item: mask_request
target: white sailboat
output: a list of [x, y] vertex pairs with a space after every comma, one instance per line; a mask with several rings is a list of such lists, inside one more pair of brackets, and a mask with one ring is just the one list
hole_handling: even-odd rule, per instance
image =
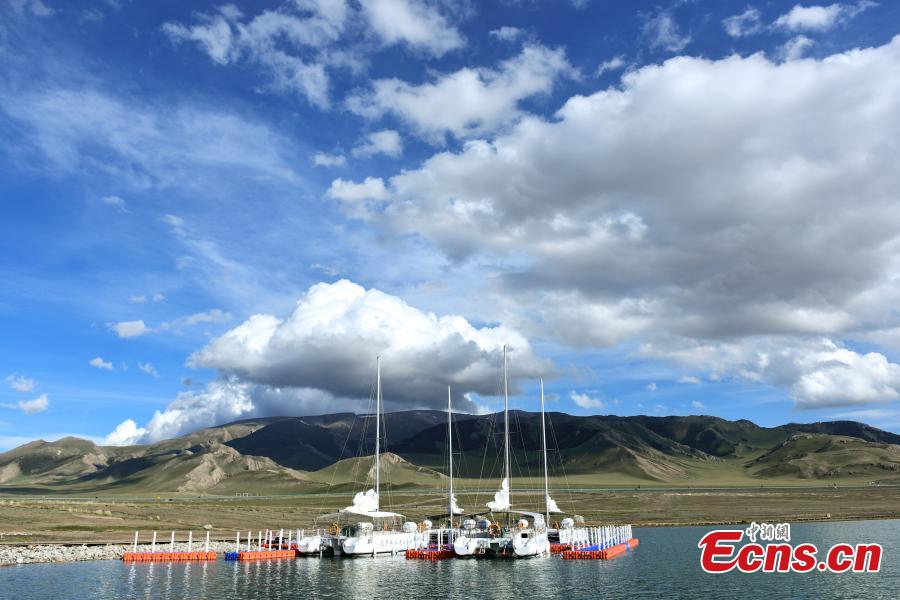
[[376, 357], [376, 390], [375, 475], [374, 488], [355, 494], [351, 505], [334, 514], [324, 515], [318, 519], [335, 523], [327, 530], [318, 530], [300, 538], [297, 543], [297, 552], [307, 555], [330, 554], [356, 556], [404, 552], [408, 549], [420, 547], [427, 543], [428, 533], [419, 533], [416, 523], [406, 521], [399, 532], [390, 527], [405, 517], [397, 513], [380, 510], [381, 466], [381, 425], [382, 403], [380, 357]]
[[342, 528], [338, 541], [341, 554], [349, 556], [362, 556], [386, 553], [394, 554], [427, 545], [430, 532], [419, 532], [415, 522], [404, 522], [400, 532], [390, 528], [391, 524], [403, 519], [403, 515], [397, 513], [380, 510], [380, 462], [380, 427], [382, 404], [380, 357], [376, 358], [376, 421], [375, 464], [375, 485], [373, 489], [355, 494], [352, 505], [342, 510], [341, 514], [348, 517], [358, 516], [367, 519]]
[[455, 540], [453, 546], [457, 557], [513, 557], [520, 558], [545, 555], [549, 555], [549, 541], [547, 535], [546, 520], [542, 514], [512, 510], [512, 500], [510, 470], [509, 417], [507, 359], [507, 348], [503, 345], [504, 430], [504, 477], [494, 499], [486, 504], [492, 513], [496, 512], [520, 515], [515, 527], [504, 527], [499, 523], [487, 523], [487, 527], [472, 527], [473, 523]]

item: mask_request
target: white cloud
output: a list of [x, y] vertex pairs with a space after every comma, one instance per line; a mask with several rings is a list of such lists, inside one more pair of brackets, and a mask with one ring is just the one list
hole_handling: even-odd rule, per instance
[[41, 0], [10, 0], [9, 4], [16, 13], [20, 15], [29, 14], [38, 17], [48, 17], [56, 14], [56, 10], [47, 5]]
[[607, 72], [619, 70], [626, 66], [626, 62], [623, 56], [619, 55], [600, 63], [596, 71], [596, 75], [600, 76]]
[[243, 14], [231, 5], [220, 8], [218, 13], [198, 15], [199, 23], [189, 26], [172, 22], [165, 23], [162, 29], [173, 42], [193, 42], [200, 46], [213, 61], [222, 66], [245, 60], [261, 67], [268, 73], [271, 87], [278, 91], [299, 93], [315, 106], [326, 109], [329, 104], [328, 92], [329, 82], [324, 58], [320, 58], [315, 52], [336, 41], [342, 33], [347, 15], [345, 2], [297, 2], [298, 13], [288, 4], [277, 10], [266, 10], [249, 20], [243, 21]]
[[319, 166], [331, 167], [342, 166], [346, 164], [346, 157], [339, 154], [329, 154], [320, 152], [313, 155], [313, 161], [314, 165]]
[[436, 56], [440, 56], [452, 50], [462, 47], [465, 41], [462, 36], [435, 7], [421, 0], [360, 0], [364, 15], [372, 29], [385, 44], [405, 43], [413, 48], [422, 50]]
[[803, 31], [823, 32], [831, 29], [836, 25], [848, 21], [867, 9], [877, 5], [876, 3], [868, 0], [861, 0], [855, 4], [843, 3], [835, 3], [827, 6], [819, 5], [805, 6], [797, 4], [788, 12], [777, 18], [772, 26], [794, 32]]
[[333, 181], [328, 191], [328, 195], [333, 198], [346, 202], [355, 204], [362, 200], [382, 200], [387, 198], [387, 191], [385, 187], [384, 182], [381, 178], [368, 177], [361, 183], [357, 183], [339, 178]]
[[294, 312], [284, 320], [266, 314], [254, 315], [243, 324], [212, 341], [189, 359], [192, 366], [219, 369], [221, 376], [203, 390], [182, 392], [165, 410], [157, 411], [145, 427], [140, 427], [132, 420], [123, 421], [107, 439], [107, 443], [119, 445], [157, 441], [204, 427], [250, 417], [292, 414], [319, 414], [345, 410], [361, 412], [368, 409], [376, 354], [381, 354], [385, 406], [390, 409], [445, 406], [447, 385], [452, 385], [458, 410], [477, 411], [468, 394], [496, 395], [502, 344], [510, 344], [510, 373], [515, 393], [519, 379], [535, 377], [552, 370], [552, 364], [534, 356], [524, 336], [503, 326], [474, 328], [463, 317], [424, 314], [395, 297], [342, 280], [334, 284], [316, 284], [300, 299]]
[[695, 400], [691, 402], [691, 406], [694, 408], [699, 409], [704, 409], [706, 408], [704, 404], [700, 401], [699, 400]]
[[371, 91], [351, 96], [346, 103], [352, 112], [372, 119], [391, 114], [404, 121], [420, 135], [432, 141], [442, 141], [447, 131], [459, 138], [469, 137], [490, 131], [514, 121], [520, 116], [519, 103], [526, 98], [549, 93], [559, 78], [576, 74], [562, 49], [553, 50], [537, 45], [526, 45], [519, 55], [501, 62], [496, 69], [466, 67], [452, 73], [437, 76], [434, 81], [416, 85], [396, 79], [381, 79], [373, 82]]
[[176, 185], [192, 190], [201, 185], [208, 192], [211, 172], [216, 174], [215, 181], [220, 181], [222, 172], [245, 174], [291, 182], [297, 180], [288, 158], [290, 144], [272, 129], [232, 112], [188, 104], [154, 104], [139, 98], [120, 98], [95, 89], [46, 85], [39, 87], [20, 86], [11, 92], [0, 93], [0, 111], [21, 127], [27, 142], [42, 153], [44, 161], [54, 172], [103, 174], [137, 189]]
[[185, 225], [185, 220], [181, 217], [177, 215], [171, 214], [165, 214], [162, 218], [163, 222], [170, 226], [174, 232], [178, 233], [182, 233]]
[[891, 362], [882, 354], [873, 352], [860, 354], [828, 339], [801, 339], [758, 337], [735, 342], [693, 342], [686, 340], [672, 340], [656, 344], [644, 344], [638, 355], [645, 357], [667, 358], [688, 367], [708, 369], [715, 380], [728, 376], [751, 382], [762, 382], [787, 388], [798, 408], [805, 409], [882, 403], [900, 399], [900, 365]]
[[728, 35], [735, 38], [744, 37], [758, 33], [763, 30], [760, 11], [753, 7], [747, 7], [743, 13], [725, 18], [722, 22], [725, 30]]
[[114, 368], [112, 363], [104, 360], [99, 356], [90, 360], [89, 364], [94, 367], [101, 370], [107, 370], [111, 371], [115, 369]]
[[33, 379], [17, 373], [13, 373], [5, 378], [4, 380], [10, 388], [16, 391], [25, 393], [33, 391], [37, 385], [37, 381]]
[[[900, 174], [891, 161], [900, 138], [900, 36], [883, 46], [854, 50], [821, 59], [775, 62], [760, 54], [711, 60], [680, 57], [625, 73], [621, 85], [570, 99], [550, 120], [530, 116], [495, 138], [470, 141], [457, 151], [440, 152], [385, 181], [386, 196], [365, 217], [400, 235], [419, 235], [458, 264], [475, 263], [491, 271], [486, 290], [518, 329], [569, 345], [591, 347], [644, 342], [660, 350], [654, 357], [674, 359], [689, 349], [706, 348], [701, 360], [690, 365], [692, 373], [715, 372], [719, 363], [729, 363], [722, 372], [791, 388], [806, 372], [796, 366], [797, 348], [819, 349], [821, 340], [876, 339], [900, 326], [895, 304], [900, 290], [900, 208], [889, 191], [900, 189]], [[756, 348], [769, 357], [773, 367], [756, 367]], [[798, 386], [795, 397], [799, 406], [812, 389]]]
[[816, 408], [824, 406], [838, 406], [884, 402], [900, 398], [900, 365], [890, 362], [882, 354], [871, 352], [863, 355], [848, 349], [832, 345], [817, 352], [800, 356], [795, 360], [803, 373], [792, 386], [791, 392], [800, 407]]
[[848, 411], [831, 415], [827, 418], [836, 419], [847, 419], [864, 422], [884, 429], [889, 428], [895, 428], [900, 426], [900, 410], [894, 409], [881, 409], [867, 409]]
[[148, 431], [143, 428], [138, 428], [134, 420], [130, 419], [126, 419], [115, 428], [104, 440], [102, 445], [115, 446], [121, 446], [138, 444]]
[[244, 380], [276, 387], [288, 386], [319, 389], [339, 397], [363, 398], [368, 396], [376, 354], [383, 357], [384, 380], [398, 382], [385, 388], [385, 402], [403, 406], [437, 406], [441, 402], [437, 391], [451, 384], [461, 403], [465, 393], [495, 394], [501, 346], [506, 343], [511, 347], [510, 372], [515, 379], [524, 375], [535, 377], [548, 370], [550, 365], [534, 356], [526, 338], [519, 333], [503, 326], [474, 328], [461, 316], [438, 316], [421, 312], [395, 297], [373, 289], [367, 289], [346, 280], [331, 284], [316, 284], [299, 300], [293, 313], [284, 320], [265, 314], [255, 315], [244, 323], [212, 341], [189, 359], [192, 366], [218, 369], [227, 375], [238, 375]]
[[148, 362], [144, 363], [139, 361], [138, 364], [138, 368], [142, 371], [155, 378], [159, 378], [159, 373], [152, 364]]
[[383, 130], [369, 133], [363, 141], [352, 150], [353, 155], [359, 157], [370, 157], [381, 154], [393, 158], [398, 158], [402, 155], [403, 149], [403, 142], [399, 133], [394, 130]]
[[663, 49], [670, 52], [680, 52], [693, 40], [689, 34], [682, 34], [677, 23], [669, 12], [662, 11], [652, 16], [646, 17], [643, 26], [643, 34], [649, 41], [651, 49]]
[[653, 392], [657, 390], [657, 385], [655, 382], [651, 382], [646, 385], [646, 389], [649, 391]]
[[232, 319], [231, 314], [216, 308], [208, 311], [194, 313], [173, 321], [164, 322], [160, 327], [161, 330], [179, 329], [200, 324], [219, 324], [227, 322]]
[[601, 399], [593, 397], [587, 394], [570, 391], [569, 398], [578, 406], [585, 409], [598, 409], [603, 408], [605, 404]]
[[516, 40], [525, 34], [524, 30], [516, 27], [508, 26], [504, 26], [490, 31], [489, 35], [499, 40], [510, 42]]
[[142, 295], [134, 295], [129, 297], [129, 302], [135, 304], [142, 304], [146, 303], [147, 299], [146, 296]]
[[113, 195], [101, 197], [102, 202], [108, 205], [116, 208], [123, 212], [127, 212], [127, 205], [124, 199], [119, 196]]
[[165, 296], [163, 293], [157, 292], [152, 295], [152, 299], [155, 303], [159, 303], [165, 300]]
[[699, 377], [688, 375], [685, 375], [678, 377], [677, 382], [681, 384], [698, 385], [702, 383], [701, 379]]
[[132, 321], [125, 321], [109, 323], [106, 325], [117, 334], [121, 338], [127, 338], [138, 337], [148, 333], [152, 330], [147, 327], [143, 320], [136, 320]]
[[22, 411], [26, 415], [30, 415], [48, 410], [49, 402], [47, 394], [43, 394], [34, 399], [26, 401], [21, 400], [14, 404], [10, 403], [7, 403], [0, 405], [8, 409], [17, 409]]
[[797, 35], [785, 43], [779, 50], [779, 54], [783, 59], [788, 61], [797, 60], [803, 57], [807, 50], [813, 46], [815, 42], [811, 39], [804, 35]]

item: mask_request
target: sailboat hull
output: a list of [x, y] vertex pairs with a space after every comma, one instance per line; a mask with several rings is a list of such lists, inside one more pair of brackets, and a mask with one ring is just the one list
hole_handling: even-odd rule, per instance
[[345, 538], [341, 544], [341, 548], [343, 556], [370, 556], [380, 554], [394, 554], [403, 553], [409, 549], [415, 549], [427, 546], [429, 537], [427, 533], [378, 532], [372, 535]]

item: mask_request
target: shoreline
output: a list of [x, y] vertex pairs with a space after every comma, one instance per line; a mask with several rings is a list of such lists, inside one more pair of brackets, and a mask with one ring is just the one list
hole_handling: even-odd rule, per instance
[[[121, 560], [124, 553], [133, 549], [133, 544], [105, 543], [100, 542], [96, 545], [78, 544], [56, 544], [0, 545], [0, 567], [14, 566], [24, 564], [63, 563], [102, 560]], [[210, 541], [209, 549], [217, 553], [234, 550], [234, 542]], [[185, 542], [175, 542], [174, 551], [187, 551], [189, 545]], [[137, 544], [138, 551], [151, 552], [151, 544]], [[205, 540], [192, 545], [193, 550], [198, 551], [205, 547]], [[157, 542], [156, 549], [169, 548], [169, 542]]]

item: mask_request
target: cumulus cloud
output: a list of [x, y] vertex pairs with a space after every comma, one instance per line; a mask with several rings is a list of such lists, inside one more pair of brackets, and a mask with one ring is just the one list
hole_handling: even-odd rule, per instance
[[596, 75], [600, 76], [607, 72], [619, 70], [628, 65], [623, 56], [619, 55], [600, 63], [596, 71]]
[[26, 415], [30, 415], [48, 410], [49, 402], [47, 394], [43, 394], [34, 399], [25, 401], [20, 400], [16, 403], [6, 403], [2, 404], [3, 408], [21, 410]]
[[107, 326], [117, 334], [121, 338], [129, 338], [138, 337], [146, 334], [151, 331], [146, 325], [143, 320], [136, 320], [132, 321], [125, 321], [108, 323]]
[[570, 391], [569, 398], [578, 406], [585, 409], [596, 409], [603, 408], [605, 404], [601, 399], [593, 397], [584, 393], [578, 393], [575, 391]]
[[678, 377], [677, 382], [683, 384], [694, 385], [698, 385], [702, 382], [699, 377], [688, 375], [685, 375]]
[[804, 35], [796, 35], [779, 48], [779, 54], [781, 58], [788, 61], [797, 60], [803, 57], [806, 53], [815, 43], [812, 39]]
[[385, 408], [389, 410], [445, 406], [447, 385], [452, 386], [457, 409], [475, 412], [478, 408], [469, 394], [494, 395], [499, 394], [501, 349], [504, 344], [510, 345], [510, 376], [516, 393], [519, 380], [552, 372], [553, 364], [534, 355], [525, 336], [504, 326], [475, 328], [461, 316], [438, 316], [415, 309], [396, 297], [343, 280], [332, 284], [316, 284], [298, 302], [292, 314], [283, 319], [264, 314], [254, 315], [242, 324], [217, 338], [189, 358], [192, 367], [217, 369], [221, 376], [201, 391], [183, 391], [165, 410], [157, 411], [144, 428], [127, 419], [106, 440], [116, 445], [157, 441], [200, 428], [248, 417], [290, 414], [317, 414], [341, 410], [366, 411], [372, 394], [376, 354], [381, 356]]
[[364, 181], [359, 183], [338, 178], [332, 182], [327, 193], [329, 197], [343, 202], [346, 210], [353, 215], [364, 217], [367, 213], [365, 201], [378, 201], [386, 199], [388, 195], [384, 182], [381, 178], [367, 177]]
[[[886, 44], [813, 60], [775, 62], [760, 54], [711, 60], [680, 57], [625, 73], [620, 86], [569, 99], [552, 119], [525, 118], [500, 136], [469, 141], [459, 151], [443, 151], [378, 185], [380, 203], [364, 216], [399, 234], [419, 234], [458, 263], [471, 259], [496, 268], [494, 291], [521, 313], [536, 317], [532, 331], [567, 344], [596, 347], [634, 340], [678, 339], [682, 347], [756, 338], [778, 339], [785, 348], [805, 347], [824, 337], [836, 341], [900, 327], [894, 300], [900, 292], [900, 209], [891, 191], [900, 188], [900, 176], [891, 159], [900, 152], [900, 70], [900, 37]], [[789, 389], [800, 376], [776, 379]], [[810, 396], [811, 388], [802, 387], [795, 398]], [[719, 358], [710, 354], [707, 369]]]
[[507, 26], [502, 26], [502, 27], [489, 31], [489, 35], [499, 40], [510, 42], [510, 41], [514, 41], [524, 35], [525, 31], [517, 27]]
[[691, 402], [691, 406], [694, 408], [699, 409], [704, 409], [706, 408], [704, 404], [700, 401], [699, 400], [695, 400]]
[[[639, 351], [639, 356], [670, 359], [689, 367], [709, 369], [712, 380], [728, 377], [751, 382], [764, 382], [788, 389], [798, 408], [806, 409], [888, 402], [900, 398], [900, 365], [891, 362], [882, 354], [875, 352], [861, 354], [830, 339], [792, 339], [765, 337], [756, 337], [738, 341], [724, 342], [702, 342], [679, 339], [644, 344]], [[679, 378], [679, 382], [700, 383], [697, 377]]]
[[346, 279], [335, 283], [314, 285], [298, 303], [293, 313], [283, 320], [271, 315], [255, 315], [239, 326], [212, 341], [204, 348], [190, 357], [190, 364], [195, 367], [214, 368], [247, 381], [278, 387], [305, 387], [323, 390], [335, 396], [358, 398], [367, 396], [370, 389], [375, 355], [382, 355], [385, 382], [396, 381], [398, 386], [386, 388], [385, 402], [397, 406], [440, 406], [441, 399], [436, 391], [452, 385], [460, 409], [472, 410], [471, 404], [463, 395], [470, 392], [488, 395], [497, 392], [499, 353], [505, 343], [511, 347], [511, 373], [515, 378], [538, 376], [551, 366], [533, 355], [526, 337], [503, 326], [475, 328], [460, 316], [438, 316], [421, 312], [395, 297], [373, 289], [368, 290]]
[[329, 154], [320, 152], [313, 155], [313, 165], [318, 166], [330, 167], [343, 166], [346, 162], [346, 157], [340, 154]]
[[37, 381], [33, 379], [17, 373], [13, 373], [4, 379], [5, 383], [13, 390], [24, 393], [33, 391], [37, 385]]
[[440, 56], [452, 50], [462, 47], [465, 41], [462, 35], [436, 7], [430, 3], [419, 0], [360, 0], [363, 13], [373, 31], [387, 45], [402, 43], [436, 56]]
[[101, 370], [107, 370], [111, 371], [114, 370], [113, 364], [110, 362], [105, 360], [98, 356], [94, 358], [89, 361], [89, 365]]
[[399, 133], [394, 130], [383, 130], [369, 133], [352, 151], [353, 155], [359, 157], [371, 157], [377, 155], [384, 155], [393, 158], [398, 158], [402, 155], [403, 149], [403, 142]]
[[835, 25], [848, 21], [867, 9], [877, 5], [876, 3], [869, 0], [861, 0], [855, 4], [848, 4], [836, 3], [826, 6], [819, 5], [805, 6], [797, 4], [788, 12], [777, 18], [772, 26], [794, 32], [803, 31], [823, 32], [832, 29]]
[[755, 34], [763, 30], [760, 11], [753, 7], [748, 7], [743, 13], [725, 18], [722, 22], [725, 30], [728, 35], [735, 38], [743, 37]]
[[550, 49], [539, 45], [529, 44], [524, 47], [519, 55], [501, 62], [495, 69], [463, 68], [452, 73], [437, 76], [433, 81], [415, 85], [394, 78], [373, 81], [371, 90], [351, 96], [346, 103], [351, 112], [373, 119], [390, 114], [404, 121], [421, 136], [432, 141], [442, 141], [446, 133], [463, 138], [490, 131], [513, 121], [520, 116], [519, 103], [527, 98], [550, 92], [561, 77], [575, 74], [562, 49]]

